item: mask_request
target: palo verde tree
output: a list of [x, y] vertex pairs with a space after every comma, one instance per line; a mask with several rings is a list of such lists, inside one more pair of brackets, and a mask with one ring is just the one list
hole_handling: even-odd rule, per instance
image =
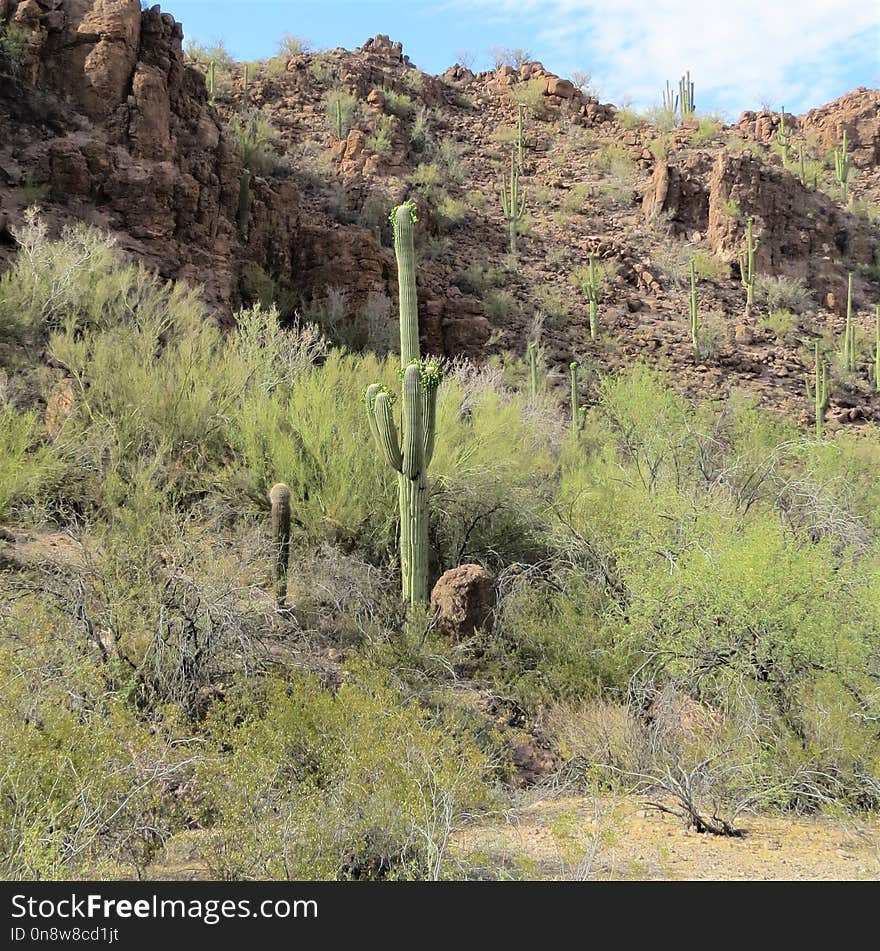
[[417, 297], [413, 227], [417, 219], [415, 204], [407, 202], [393, 209], [390, 217], [394, 233], [394, 245], [398, 269], [402, 389], [400, 430], [396, 425], [393, 410], [394, 395], [386, 387], [374, 384], [367, 387], [365, 398], [368, 421], [374, 440], [389, 466], [398, 474], [400, 529], [399, 541], [403, 599], [411, 606], [424, 605], [428, 595], [428, 490], [427, 471], [433, 455], [436, 425], [436, 394], [443, 376], [436, 362], [423, 362], [420, 357]]

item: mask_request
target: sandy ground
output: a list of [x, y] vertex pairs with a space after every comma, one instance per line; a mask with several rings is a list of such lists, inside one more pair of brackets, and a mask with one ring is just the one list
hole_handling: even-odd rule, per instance
[[619, 799], [555, 798], [534, 801], [488, 824], [481, 823], [461, 832], [452, 843], [454, 854], [483, 868], [485, 877], [537, 878], [566, 879], [694, 880], [880, 880], [880, 821], [875, 819], [742, 816], [738, 824], [746, 831], [741, 839], [695, 833], [685, 828], [679, 819], [646, 805], [642, 800], [623, 796]]

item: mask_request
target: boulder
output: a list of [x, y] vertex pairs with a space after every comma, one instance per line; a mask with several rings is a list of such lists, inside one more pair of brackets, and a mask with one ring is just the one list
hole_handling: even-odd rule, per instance
[[477, 564], [465, 564], [449, 570], [442, 575], [435, 585], [430, 598], [431, 607], [436, 614], [440, 629], [456, 640], [473, 635], [476, 630], [488, 630], [491, 625], [496, 601], [495, 578], [488, 570]]

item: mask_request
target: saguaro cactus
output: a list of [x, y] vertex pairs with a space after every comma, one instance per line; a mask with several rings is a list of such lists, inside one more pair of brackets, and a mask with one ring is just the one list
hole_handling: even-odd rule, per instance
[[242, 96], [243, 98], [243, 108], [247, 109], [249, 102], [249, 66], [245, 62], [243, 70]]
[[691, 260], [690, 267], [690, 289], [689, 300], [690, 328], [693, 347], [695, 355], [699, 358], [700, 354], [699, 337], [699, 321], [698, 306], [696, 290], [696, 282], [695, 263]]
[[213, 101], [215, 96], [216, 78], [216, 62], [212, 59], [208, 66], [207, 82], [210, 101]]
[[519, 182], [520, 172], [516, 162], [516, 155], [512, 151], [510, 162], [510, 174], [509, 179], [502, 175], [501, 188], [501, 201], [503, 215], [508, 226], [510, 241], [510, 251], [511, 255], [516, 255], [516, 241], [519, 231], [519, 226], [525, 215], [525, 196], [520, 194]]
[[856, 354], [855, 327], [852, 318], [852, 297], [853, 275], [850, 271], [848, 278], [846, 312], [846, 317], [843, 352], [845, 369], [849, 372], [855, 372], [856, 368]]
[[661, 93], [662, 97], [662, 110], [668, 122], [672, 125], [676, 125], [676, 120], [679, 102], [679, 96], [673, 93], [672, 89], [668, 80], [666, 82], [666, 89]]
[[841, 145], [835, 147], [834, 151], [835, 173], [836, 179], [841, 186], [842, 198], [844, 204], [848, 199], [848, 179], [851, 166], [851, 158], [848, 152], [847, 134], [845, 129], [844, 131]]
[[530, 398], [533, 403], [537, 399], [539, 388], [539, 344], [535, 341], [528, 343], [527, 352], [529, 367], [529, 386]]
[[593, 255], [590, 255], [587, 276], [581, 280], [581, 287], [588, 300], [589, 308], [589, 323], [591, 340], [596, 340], [598, 336], [598, 322], [597, 309], [600, 293], [600, 283], [597, 274]]
[[790, 148], [791, 144], [791, 134], [786, 125], [786, 114], [783, 105], [781, 113], [780, 123], [776, 133], [776, 139], [782, 151], [784, 165], [787, 165], [789, 161]]
[[342, 105], [340, 96], [338, 94], [335, 100], [334, 117], [334, 122], [336, 138], [341, 141], [344, 137], [344, 121]]
[[283, 609], [286, 602], [288, 569], [291, 546], [291, 490], [285, 483], [276, 483], [269, 492], [271, 527], [274, 556], [274, 571], [276, 604], [279, 609]]
[[752, 231], [753, 221], [751, 216], [747, 220], [747, 226], [745, 248], [739, 255], [741, 281], [747, 292], [746, 315], [750, 313], [753, 302], [753, 297], [756, 271], [755, 266], [755, 255], [759, 245], [759, 241], [756, 237], [753, 241]]
[[817, 438], [821, 439], [823, 435], [825, 415], [830, 399], [828, 381], [828, 367], [823, 355], [820, 354], [818, 340], [815, 344], [815, 372], [814, 387], [816, 431]]
[[428, 554], [427, 471], [433, 455], [436, 425], [436, 394], [443, 375], [436, 363], [420, 361], [413, 225], [416, 220], [415, 206], [408, 202], [392, 210], [391, 219], [394, 230], [394, 245], [398, 268], [402, 378], [402, 403], [400, 435], [396, 426], [392, 409], [393, 396], [385, 387], [375, 384], [368, 386], [365, 396], [366, 408], [371, 433], [387, 464], [397, 473], [399, 494], [402, 597], [412, 606], [424, 604], [427, 600]]
[[679, 101], [682, 120], [695, 112], [694, 89], [694, 84], [690, 79], [690, 73], [688, 69], [686, 76], [682, 76], [679, 83]]

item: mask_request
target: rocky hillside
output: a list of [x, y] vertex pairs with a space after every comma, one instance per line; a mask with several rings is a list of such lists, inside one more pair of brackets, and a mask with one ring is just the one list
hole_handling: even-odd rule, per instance
[[[420, 209], [422, 328], [429, 350], [481, 359], [494, 351], [520, 354], [538, 332], [550, 368], [576, 359], [599, 370], [642, 359], [668, 368], [681, 390], [719, 396], [739, 387], [808, 425], [814, 409], [804, 384], [818, 339], [833, 359], [830, 425], [857, 425], [880, 417], [874, 379], [875, 304], [880, 300], [880, 91], [860, 89], [802, 116], [746, 112], [732, 127], [700, 114], [676, 123], [607, 105], [535, 62], [476, 74], [459, 65], [438, 77], [422, 73], [388, 37], [376, 36], [359, 49], [309, 52], [245, 66], [202, 51], [183, 52], [183, 29], [171, 15], [130, 0], [0, 0], [4, 58], [0, 80], [0, 267], [14, 251], [13, 230], [28, 205], [39, 203], [53, 228], [80, 219], [111, 230], [124, 248], [166, 277], [197, 282], [222, 321], [244, 300], [275, 300], [289, 318], [302, 313], [350, 345], [383, 347], [393, 335], [394, 266], [386, 222], [387, 208], [410, 196]], [[524, 128], [520, 186], [526, 206], [515, 255], [511, 253], [500, 201], [500, 180], [510, 166], [519, 114]], [[851, 271], [858, 355], [855, 373], [833, 360], [845, 330], [847, 276]], [[746, 309], [739, 262], [749, 218], [757, 241], [755, 303]], [[595, 256], [600, 284], [599, 333], [591, 339], [584, 284], [589, 256]], [[702, 326], [700, 353], [694, 354], [688, 315], [689, 265], [694, 260]], [[833, 173], [832, 151], [846, 133], [852, 165], [846, 202]]]

